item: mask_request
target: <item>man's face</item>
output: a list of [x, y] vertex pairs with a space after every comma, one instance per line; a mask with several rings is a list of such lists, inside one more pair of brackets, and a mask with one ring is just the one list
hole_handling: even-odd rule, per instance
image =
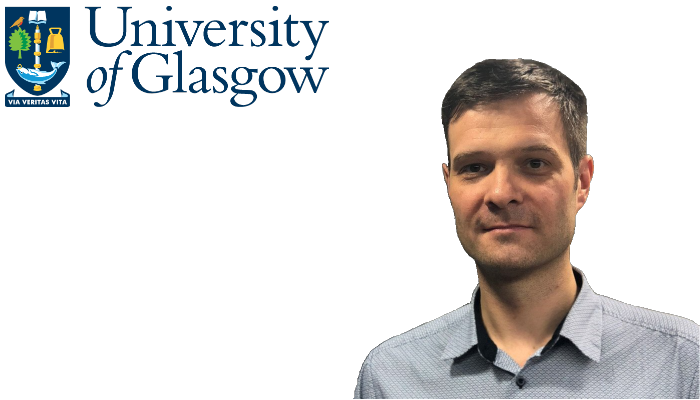
[[[594, 163], [589, 155], [579, 163], [579, 174], [575, 177], [557, 104], [545, 94], [533, 94], [498, 102], [466, 112], [447, 127], [451, 162], [450, 169], [443, 163], [443, 172], [455, 217], [458, 237], [467, 254], [474, 259], [481, 272], [515, 278], [540, 267], [569, 261], [569, 247], [573, 238], [576, 214], [587, 200]], [[575, 178], [579, 184], [574, 191]]]

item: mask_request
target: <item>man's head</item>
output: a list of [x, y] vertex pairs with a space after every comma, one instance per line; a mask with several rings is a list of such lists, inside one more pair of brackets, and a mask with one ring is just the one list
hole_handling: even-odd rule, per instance
[[[592, 158], [586, 154], [586, 99], [580, 88], [560, 72], [542, 63], [528, 60], [488, 60], [477, 64], [463, 73], [448, 91], [443, 102], [442, 117], [448, 148], [448, 165], [443, 164], [443, 172], [455, 216], [458, 236], [466, 252], [473, 258], [483, 273], [495, 273], [501, 276], [518, 276], [534, 268], [561, 262], [568, 262], [569, 248], [574, 232], [576, 215], [587, 199], [593, 172]], [[524, 227], [508, 229], [493, 229], [497, 227], [519, 225]]]

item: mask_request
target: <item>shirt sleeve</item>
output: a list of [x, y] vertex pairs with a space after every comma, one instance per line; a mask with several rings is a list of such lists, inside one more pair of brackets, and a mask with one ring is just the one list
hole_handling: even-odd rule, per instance
[[375, 399], [376, 397], [374, 390], [373, 384], [373, 380], [371, 372], [371, 360], [372, 354], [370, 353], [363, 363], [358, 378], [356, 387], [354, 393], [354, 399]]
[[696, 372], [692, 382], [689, 394], [689, 398], [694, 399], [696, 399], [700, 398], [699, 387], [699, 376], [700, 370], [699, 368]]

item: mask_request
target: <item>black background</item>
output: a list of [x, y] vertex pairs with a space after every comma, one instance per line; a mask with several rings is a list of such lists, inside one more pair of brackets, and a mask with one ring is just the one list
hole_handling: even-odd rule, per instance
[[[247, 47], [207, 47], [201, 37], [204, 24], [190, 49], [173, 22], [173, 48], [132, 47], [132, 25], [122, 46], [106, 50], [91, 43], [85, 5], [71, 4], [72, 50], [70, 71], [59, 87], [72, 95], [70, 109], [5, 109], [3, 113], [7, 188], [10, 246], [18, 257], [5, 284], [10, 295], [11, 328], [26, 355], [18, 363], [16, 376], [60, 390], [79, 384], [116, 392], [146, 382], [153, 391], [280, 391], [288, 393], [352, 395], [363, 360], [379, 343], [467, 304], [477, 283], [474, 264], [459, 245], [440, 167], [446, 152], [439, 110], [445, 92], [463, 70], [486, 58], [529, 58], [544, 62], [563, 72], [582, 88], [589, 102], [588, 153], [594, 157], [595, 171], [588, 202], [578, 214], [571, 263], [584, 271], [594, 291], [627, 303], [694, 319], [687, 300], [696, 282], [687, 275], [694, 270], [694, 187], [692, 157], [685, 155], [693, 136], [692, 109], [679, 100], [685, 66], [671, 47], [645, 39], [655, 36], [642, 25], [594, 15], [580, 22], [536, 18], [515, 24], [468, 9], [365, 8], [352, 4], [330, 7], [274, 4], [225, 6], [207, 4], [174, 7], [132, 5], [128, 22], [151, 19], [158, 24], [158, 43], [165, 42], [165, 20], [279, 20], [282, 44], [286, 44], [283, 20], [329, 20], [311, 62], [302, 58], [312, 50], [301, 24], [293, 28], [299, 48], [250, 48], [251, 33], [238, 39]], [[254, 81], [246, 87], [258, 91], [257, 102], [246, 108], [232, 107], [227, 94], [143, 94], [131, 82], [131, 65], [140, 54], [151, 51], [171, 53], [167, 71], [148, 74], [176, 74], [176, 50], [183, 50], [183, 87], [198, 79], [186, 75], [196, 65], [208, 70], [208, 86], [219, 85], [210, 75], [215, 67], [227, 66], [227, 76], [237, 66], [256, 68], [293, 66], [329, 67], [316, 94], [307, 87], [298, 95], [289, 80], [281, 93], [265, 94]], [[128, 48], [133, 54], [122, 56], [113, 99], [103, 108], [92, 104], [106, 101], [111, 75], [103, 91], [91, 95], [86, 88], [87, 75], [96, 67], [112, 68], [117, 55]], [[98, 35], [110, 26], [121, 33], [121, 11], [104, 3], [98, 13]], [[150, 43], [149, 28], [143, 27], [140, 43]], [[156, 90], [159, 79], [144, 80], [144, 85]], [[3, 94], [14, 85], [5, 74]], [[216, 33], [230, 41], [230, 29]]]

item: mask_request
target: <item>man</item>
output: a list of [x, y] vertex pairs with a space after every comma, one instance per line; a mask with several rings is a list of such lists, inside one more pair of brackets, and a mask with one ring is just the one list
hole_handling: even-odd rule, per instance
[[593, 158], [586, 154], [587, 116], [585, 95], [577, 85], [556, 69], [538, 61], [518, 60], [484, 60], [464, 72], [447, 92], [442, 105], [442, 120], [448, 148], [448, 164], [441, 167], [454, 213], [458, 238], [467, 254], [475, 260], [479, 282], [469, 304], [387, 341], [370, 352], [361, 369], [355, 393], [356, 398], [436, 398], [513, 397], [698, 398], [699, 330], [696, 324], [684, 318], [632, 306], [594, 293], [582, 272], [570, 265], [570, 246], [574, 234], [576, 214], [587, 201], [594, 169]]

